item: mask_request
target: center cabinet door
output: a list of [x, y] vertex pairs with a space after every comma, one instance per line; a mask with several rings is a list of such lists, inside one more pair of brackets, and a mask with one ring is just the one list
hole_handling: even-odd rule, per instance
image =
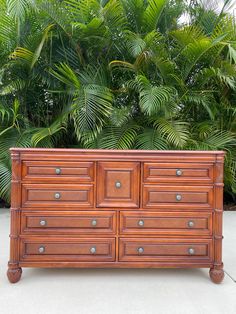
[[140, 162], [118, 162], [98, 162], [97, 181], [97, 207], [130, 207], [135, 208], [139, 207], [139, 197], [140, 175]]

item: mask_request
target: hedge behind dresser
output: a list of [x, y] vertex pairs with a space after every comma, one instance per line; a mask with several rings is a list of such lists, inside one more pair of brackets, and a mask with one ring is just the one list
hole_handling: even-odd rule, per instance
[[11, 152], [12, 160], [12, 170], [10, 256], [7, 273], [10, 282], [15, 283], [20, 279], [23, 267], [52, 267], [121, 268], [200, 267], [210, 268], [210, 276], [213, 282], [220, 283], [224, 276], [222, 260], [222, 222], [223, 200], [223, 173], [224, 151], [195, 151], [91, 150], [69, 149], [30, 149], [12, 148]]

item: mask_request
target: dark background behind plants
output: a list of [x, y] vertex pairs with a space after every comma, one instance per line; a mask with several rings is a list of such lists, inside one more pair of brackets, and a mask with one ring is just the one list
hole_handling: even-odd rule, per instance
[[236, 183], [236, 28], [235, 20], [229, 12], [233, 1], [226, 0], [222, 10], [215, 10], [214, 5], [217, 1], [207, 2], [207, 8], [199, 1], [190, 1], [190, 5], [181, 0], [70, 0], [66, 1], [8, 0], [0, 0], [0, 198], [9, 203], [10, 195], [11, 165], [9, 155], [9, 147], [69, 147], [80, 148], [180, 150], [225, 150], [227, 153], [225, 165], [225, 185], [226, 199], [235, 201]]

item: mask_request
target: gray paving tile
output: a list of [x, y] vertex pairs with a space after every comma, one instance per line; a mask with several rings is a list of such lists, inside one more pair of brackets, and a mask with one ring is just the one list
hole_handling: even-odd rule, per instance
[[[236, 285], [227, 274], [222, 285], [215, 285], [209, 280], [208, 269], [154, 269], [132, 270], [126, 269], [122, 270], [76, 269], [24, 269], [21, 281], [14, 285], [9, 283], [5, 274], [8, 257], [9, 243], [9, 213], [5, 210], [0, 212], [0, 299], [0, 314], [75, 314], [186, 314], [236, 314]], [[236, 231], [234, 225], [236, 218], [236, 213], [224, 213], [225, 219], [224, 261], [229, 275], [234, 273], [233, 267], [235, 255], [233, 247]]]

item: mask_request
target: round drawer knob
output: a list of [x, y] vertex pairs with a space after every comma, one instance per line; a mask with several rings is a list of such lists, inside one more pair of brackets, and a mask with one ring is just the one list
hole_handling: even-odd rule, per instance
[[188, 251], [189, 254], [192, 255], [196, 252], [195, 251], [194, 248], [189, 248]]
[[137, 250], [139, 254], [142, 254], [144, 252], [144, 248], [141, 247], [140, 246]]
[[176, 172], [176, 176], [181, 176], [183, 172], [181, 171], [183, 170], [177, 169]]
[[55, 171], [56, 174], [59, 175], [61, 174], [61, 168], [56, 168]]
[[54, 196], [55, 199], [60, 199], [61, 198], [61, 194], [59, 193], [55, 193]]
[[45, 251], [45, 247], [44, 246], [40, 246], [38, 249], [39, 254], [40, 253], [44, 253]]
[[143, 225], [144, 227], [144, 221], [143, 220], [139, 220], [138, 223], [138, 225], [142, 227]]
[[96, 247], [92, 247], [90, 250], [90, 252], [91, 254], [95, 254], [96, 252]]
[[190, 227], [190, 228], [194, 227], [194, 221], [189, 221], [188, 223], [188, 227]]
[[116, 181], [115, 183], [115, 187], [118, 189], [121, 188], [121, 182], [120, 181]]
[[176, 195], [176, 200], [179, 201], [183, 200], [182, 199], [182, 196], [179, 194]]
[[95, 219], [94, 218], [91, 222], [91, 223], [92, 226], [96, 226], [97, 224], [97, 220]]
[[40, 220], [40, 226], [46, 226], [46, 220]]

